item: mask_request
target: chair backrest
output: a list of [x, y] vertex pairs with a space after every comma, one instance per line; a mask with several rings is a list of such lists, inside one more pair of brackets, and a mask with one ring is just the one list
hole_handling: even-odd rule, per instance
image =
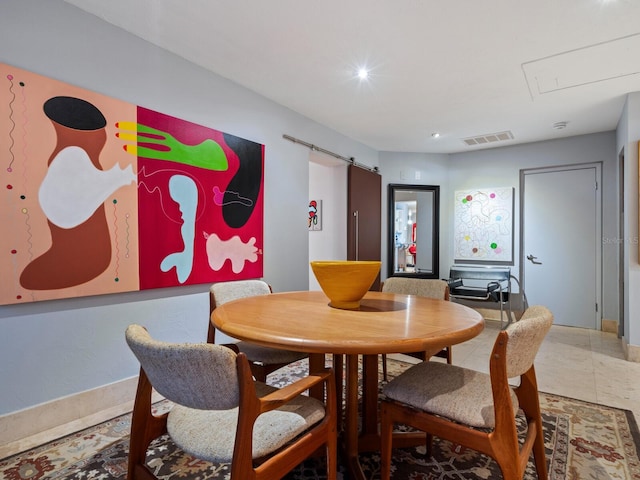
[[239, 403], [239, 384], [236, 366], [236, 354], [231, 350], [223, 346], [206, 343], [168, 343], [153, 339], [144, 327], [134, 324], [127, 328], [125, 336], [128, 344], [154, 388], [162, 395], [171, 401], [191, 408], [202, 409], [228, 409], [237, 407]]
[[212, 304], [211, 309], [237, 299], [261, 295], [266, 295], [271, 293], [271, 288], [267, 283], [261, 280], [238, 280], [240, 281], [221, 282], [213, 284], [210, 289]]
[[449, 291], [447, 281], [436, 279], [427, 279], [400, 277], [390, 277], [385, 280], [382, 286], [382, 291], [386, 292], [410, 295], [416, 295], [424, 297], [449, 300]]
[[511, 378], [520, 376], [530, 369], [533, 364], [537, 353], [545, 337], [553, 323], [553, 315], [549, 309], [543, 306], [538, 305], [529, 307], [524, 313], [519, 321], [510, 324], [505, 330], [508, 335], [507, 352], [506, 356], [507, 360], [507, 377]]

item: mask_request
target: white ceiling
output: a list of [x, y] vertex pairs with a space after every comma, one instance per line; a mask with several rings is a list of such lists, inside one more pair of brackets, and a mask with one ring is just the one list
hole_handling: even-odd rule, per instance
[[[360, 142], [382, 151], [449, 153], [612, 130], [616, 128], [628, 92], [640, 91], [640, 0], [630, 0], [206, 0], [66, 0], [80, 8]], [[462, 139], [509, 131], [514, 139], [469, 147]], [[360, 82], [355, 73], [364, 64], [372, 70], [369, 80]], [[555, 122], [569, 122], [564, 130], [554, 129]], [[441, 138], [433, 139], [432, 132], [441, 132]]]

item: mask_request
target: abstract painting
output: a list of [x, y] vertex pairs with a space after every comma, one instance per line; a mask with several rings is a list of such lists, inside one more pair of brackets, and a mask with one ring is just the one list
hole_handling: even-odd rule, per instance
[[514, 196], [512, 187], [469, 189], [455, 192], [454, 207], [454, 260], [467, 260], [493, 262], [513, 262], [513, 208]]
[[4, 193], [0, 201], [0, 214], [5, 228], [0, 238], [2, 271], [0, 304], [7, 304], [259, 277], [263, 275], [263, 188], [264, 146], [238, 137], [0, 63], [0, 146], [1, 176]]

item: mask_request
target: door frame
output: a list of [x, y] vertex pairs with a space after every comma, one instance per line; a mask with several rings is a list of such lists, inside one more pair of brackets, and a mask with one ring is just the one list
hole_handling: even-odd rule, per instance
[[622, 239], [618, 244], [618, 302], [618, 329], [617, 334], [620, 339], [625, 335], [625, 321], [626, 323], [625, 308], [626, 301], [625, 294], [625, 251], [627, 248], [627, 243], [623, 240], [627, 238], [625, 220], [625, 151], [623, 147], [618, 156], [619, 166], [619, 176], [618, 180], [619, 194], [618, 198], [619, 206], [619, 239]]
[[521, 286], [521, 295], [526, 295], [526, 283], [525, 274], [526, 264], [525, 259], [526, 253], [524, 250], [525, 228], [526, 219], [524, 217], [525, 183], [526, 175], [531, 174], [548, 173], [561, 171], [580, 170], [594, 168], [596, 179], [596, 210], [595, 215], [596, 235], [596, 257], [595, 261], [596, 271], [596, 323], [595, 330], [601, 330], [603, 314], [602, 291], [602, 220], [602, 162], [594, 162], [590, 163], [582, 163], [523, 169], [520, 170], [520, 202], [519, 214], [520, 218], [519, 235], [520, 266], [519, 271], [519, 282]]

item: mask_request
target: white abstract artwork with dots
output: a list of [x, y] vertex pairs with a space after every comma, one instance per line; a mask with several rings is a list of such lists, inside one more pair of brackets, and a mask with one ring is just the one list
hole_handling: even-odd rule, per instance
[[514, 191], [513, 187], [501, 187], [499, 188], [490, 188], [459, 190], [455, 192], [454, 207], [454, 259], [494, 262], [513, 262], [513, 213]]

